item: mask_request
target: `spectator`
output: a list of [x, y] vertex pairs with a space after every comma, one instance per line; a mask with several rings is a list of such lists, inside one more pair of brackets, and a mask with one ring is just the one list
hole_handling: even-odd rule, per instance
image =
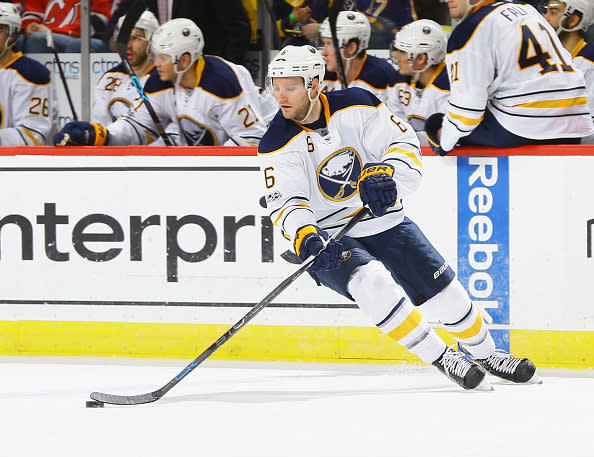
[[157, 0], [159, 4], [159, 18], [161, 23], [173, 18], [189, 18], [201, 29], [205, 39], [204, 53], [218, 56], [233, 63], [243, 65], [246, 59], [250, 41], [250, 35], [251, 31], [249, 18], [241, 0], [171, 0], [172, 6], [170, 12], [163, 6], [168, 0]]
[[448, 154], [457, 144], [470, 144], [503, 147], [548, 143], [577, 143], [592, 132], [592, 122], [588, 108], [583, 76], [571, 66], [571, 56], [562, 46], [554, 30], [532, 6], [491, 0], [447, 0], [452, 18], [460, 21], [449, 38], [446, 58], [451, 88], [447, 114], [436, 113], [428, 118], [425, 128], [433, 150], [440, 155]]
[[587, 43], [583, 38], [586, 30], [594, 23], [594, 4], [589, 0], [550, 0], [546, 7], [545, 19], [557, 32], [560, 40], [566, 50], [570, 52], [573, 59], [573, 65], [583, 73], [587, 89], [590, 113], [594, 116], [594, 43]]
[[3, 89], [0, 93], [1, 118], [0, 123], [0, 145], [39, 145], [48, 143], [56, 127], [55, 99], [54, 89], [48, 69], [41, 64], [13, 50], [21, 27], [21, 18], [14, 4], [10, 3], [0, 3], [0, 85]]
[[[123, 116], [131, 116], [142, 104], [142, 100], [134, 86], [124, 64], [122, 63], [102, 74], [95, 89], [95, 97], [90, 121], [106, 125]], [[128, 41], [127, 56], [129, 62], [142, 85], [148, 78], [150, 74], [155, 74], [156, 70], [150, 58], [149, 45], [152, 34], [159, 26], [157, 19], [151, 11], [144, 11], [132, 31]], [[120, 28], [126, 16], [120, 16], [116, 33]]]
[[[214, 56], [202, 55], [204, 41], [201, 31], [191, 20], [181, 18], [172, 20], [160, 26], [151, 38], [151, 46], [158, 74], [149, 76], [144, 88], [162, 124], [167, 125], [178, 122], [180, 133], [180, 143], [187, 145], [242, 145], [257, 144], [264, 133], [266, 125], [260, 110], [260, 95], [247, 69]], [[73, 122], [66, 125], [54, 138], [54, 144], [61, 144], [68, 133], [70, 144], [95, 145], [113, 145], [146, 144], [151, 142], [159, 135], [144, 105], [130, 117], [125, 115], [106, 127], [97, 123]]]
[[396, 34], [394, 42], [394, 58], [397, 62], [399, 68], [396, 83], [390, 90], [387, 104], [390, 111], [403, 119], [407, 119], [417, 133], [421, 144], [429, 145], [424, 131], [425, 121], [432, 113], [445, 113], [450, 86], [445, 63], [445, 54], [447, 43], [446, 33], [440, 25], [430, 19], [422, 19], [406, 25]]
[[[477, 306], [473, 303], [453, 271], [415, 223], [405, 216], [403, 202], [419, 188], [423, 171], [421, 149], [415, 134], [407, 123], [398, 119], [369, 91], [357, 88], [321, 94], [319, 81], [323, 79], [324, 69], [323, 59], [313, 46], [287, 46], [273, 59], [268, 68], [268, 76], [283, 111], [275, 117], [258, 148], [258, 153], [269, 215], [286, 238], [292, 239], [296, 254], [304, 261], [313, 259], [310, 270], [322, 284], [356, 303], [377, 327], [426, 363], [430, 363], [465, 389], [490, 389], [484, 371], [515, 382], [538, 382], [533, 362], [495, 350], [495, 344]], [[458, 341], [459, 352], [450, 349], [430, 326], [415, 306], [422, 305], [439, 319]], [[338, 242], [328, 236], [341, 228], [356, 214], [363, 204], [371, 211]], [[475, 361], [467, 360], [462, 352], [470, 353]]]
[[[57, 52], [66, 53], [80, 53], [80, 0], [64, 0], [60, 2], [49, 0], [24, 0], [23, 29], [25, 36], [23, 47], [24, 53], [37, 53], [41, 52], [48, 53], [53, 51], [47, 45], [47, 32], [52, 31], [54, 44]], [[111, 1], [107, 0], [91, 0], [91, 16], [92, 36], [100, 37], [110, 16]], [[92, 52], [110, 52], [100, 38], [91, 38], [90, 48]]]
[[319, 25], [328, 14], [328, 0], [303, 0], [299, 1], [285, 0], [274, 0], [274, 17], [280, 39], [282, 43], [276, 43], [276, 46], [284, 47], [284, 45], [292, 43], [307, 44], [314, 44], [318, 35]]
[[356, 0], [354, 8], [366, 15], [371, 25], [371, 33], [370, 48], [386, 49], [390, 47], [395, 33], [405, 25], [417, 19], [417, 15], [415, 9], [413, 0], [386, 0], [382, 1], [368, 0]]
[[[385, 60], [366, 53], [370, 37], [370, 26], [368, 20], [362, 13], [353, 11], [342, 11], [338, 14], [336, 29], [337, 39], [340, 50], [340, 55], [346, 79], [345, 87], [360, 87], [368, 90], [380, 99], [385, 102], [388, 96], [388, 89], [394, 85], [397, 74], [395, 69]], [[343, 85], [337, 74], [338, 68], [338, 63], [333, 44], [328, 19], [323, 22], [320, 32], [324, 46], [322, 52], [326, 65], [327, 72], [322, 87], [322, 91], [331, 91], [341, 89]]]

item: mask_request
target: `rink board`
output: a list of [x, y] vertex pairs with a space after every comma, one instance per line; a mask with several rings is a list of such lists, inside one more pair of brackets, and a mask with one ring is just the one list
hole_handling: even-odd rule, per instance
[[[272, 227], [260, 202], [263, 192], [253, 148], [175, 148], [173, 156], [168, 149], [149, 147], [60, 149], [39, 147], [1, 150], [1, 190], [4, 198], [0, 216], [0, 273], [4, 281], [0, 301], [0, 354], [25, 354], [113, 355], [193, 358], [298, 267], [281, 257], [291, 246]], [[465, 149], [459, 157], [438, 158], [426, 151], [422, 190], [404, 203], [407, 211], [454, 268], [491, 325], [499, 345], [529, 356], [543, 366], [594, 367], [594, 298], [592, 246], [594, 218], [593, 149], [585, 146], [522, 148], [504, 151]], [[215, 357], [278, 360], [374, 360], [415, 362], [414, 358], [373, 327], [353, 303], [313, 283], [306, 274], [218, 351]]]

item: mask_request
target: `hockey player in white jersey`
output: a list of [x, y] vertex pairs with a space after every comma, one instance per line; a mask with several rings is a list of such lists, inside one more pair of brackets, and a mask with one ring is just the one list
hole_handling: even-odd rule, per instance
[[[385, 102], [388, 95], [388, 89], [393, 86], [397, 75], [395, 69], [385, 60], [366, 53], [369, 43], [371, 32], [369, 21], [365, 15], [356, 11], [340, 11], [337, 17], [336, 33], [342, 61], [346, 79], [345, 87], [360, 87], [370, 91], [381, 100]], [[343, 85], [338, 75], [338, 64], [332, 39], [328, 17], [321, 23], [320, 34], [323, 44], [322, 54], [325, 60], [327, 72], [322, 87], [323, 92], [342, 89]]]
[[[142, 100], [138, 92], [135, 88], [124, 64], [121, 63], [102, 75], [95, 89], [95, 96], [91, 114], [91, 122], [107, 125], [113, 122], [121, 116], [132, 116], [133, 112], [141, 106]], [[132, 31], [128, 40], [127, 57], [129, 62], [141, 84], [144, 85], [150, 73], [157, 73], [151, 60], [149, 49], [150, 39], [155, 30], [159, 27], [159, 22], [153, 13], [147, 10], [143, 12]], [[118, 20], [116, 34], [120, 31], [125, 15]]]
[[[318, 255], [310, 269], [322, 284], [354, 301], [380, 329], [427, 363], [431, 363], [465, 389], [491, 389], [485, 378], [485, 371], [515, 382], [535, 382], [535, 365], [527, 359], [519, 359], [495, 349], [495, 344], [479, 312], [449, 266], [426, 238], [416, 224], [404, 215], [403, 201], [419, 187], [423, 171], [421, 150], [416, 135], [410, 125], [392, 114], [380, 100], [368, 91], [356, 87], [322, 94], [319, 85], [324, 76], [324, 60], [313, 46], [286, 46], [274, 57], [268, 68], [267, 84], [282, 107], [270, 125], [258, 148], [267, 206], [271, 219], [294, 244], [296, 254], [303, 260]], [[445, 344], [413, 305], [421, 305], [437, 317], [475, 360], [471, 361]], [[329, 237], [347, 223], [362, 205], [367, 205], [373, 214], [365, 217], [339, 242]]]
[[[594, 120], [594, 42], [586, 43], [583, 36], [585, 32], [594, 22], [594, 3], [590, 0], [552, 0], [547, 3], [544, 17], [556, 31], [562, 44], [570, 53], [573, 59], [573, 66], [583, 73], [586, 84], [590, 111]], [[592, 135], [587, 142], [591, 144], [594, 140]]]
[[392, 55], [399, 68], [395, 85], [391, 89], [386, 103], [390, 111], [400, 117], [407, 119], [417, 133], [421, 144], [429, 145], [424, 129], [427, 118], [434, 113], [445, 113], [447, 109], [447, 100], [449, 96], [449, 81], [445, 64], [445, 54], [447, 43], [447, 35], [440, 25], [430, 19], [421, 19], [404, 26], [395, 36]]
[[554, 30], [531, 5], [485, 0], [447, 0], [451, 17], [460, 21], [449, 38], [446, 59], [451, 88], [447, 115], [436, 114], [427, 119], [426, 130], [436, 153], [444, 156], [458, 144], [469, 144], [504, 147], [528, 144], [579, 143], [581, 138], [591, 134], [592, 128], [583, 77], [572, 65], [571, 56], [562, 46]]
[[[245, 68], [215, 56], [201, 54], [204, 42], [201, 30], [190, 19], [178, 18], [161, 25], [151, 37], [151, 48], [154, 56], [153, 61], [158, 73], [150, 76], [145, 84], [144, 89], [162, 125], [178, 123], [180, 134], [180, 143], [184, 145], [244, 145], [257, 144], [267, 129], [260, 110], [260, 95], [249, 73]], [[156, 140], [158, 133], [144, 104], [131, 117], [123, 116], [107, 126], [95, 123], [73, 122], [66, 125], [54, 138], [54, 144], [59, 144], [67, 133], [70, 138], [70, 144], [97, 145], [113, 145], [146, 144]]]
[[13, 48], [21, 28], [21, 18], [14, 3], [0, 3], [0, 85], [2, 89], [0, 93], [0, 145], [42, 145], [50, 142], [56, 127], [56, 118], [55, 96], [50, 74], [46, 67], [36, 61], [24, 56], [21, 52], [15, 52]]

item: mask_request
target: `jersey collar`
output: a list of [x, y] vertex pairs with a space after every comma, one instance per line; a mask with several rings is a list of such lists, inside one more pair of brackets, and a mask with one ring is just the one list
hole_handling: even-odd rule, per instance
[[[329, 105], [327, 98], [322, 92], [319, 97], [322, 104], [321, 116], [323, 119], [324, 126], [327, 126], [330, 118], [330, 114]], [[293, 120], [294, 123], [304, 130], [308, 132], [314, 132], [314, 130], [298, 122]]]
[[14, 54], [14, 55], [7, 63], [2, 66], [2, 68], [7, 68], [11, 65], [17, 60], [23, 56], [22, 51], [19, 51]]
[[581, 39], [576, 45], [571, 52], [571, 54], [572, 58], [575, 58], [587, 44], [585, 40], [583, 39]]

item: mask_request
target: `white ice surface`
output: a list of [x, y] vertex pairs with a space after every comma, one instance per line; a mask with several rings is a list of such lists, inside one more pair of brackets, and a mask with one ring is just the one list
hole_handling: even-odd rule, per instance
[[87, 358], [0, 357], [0, 457], [152, 457], [179, 456], [230, 457], [364, 457], [373, 456], [448, 457], [452, 456], [495, 457], [590, 457], [594, 456], [594, 372], [540, 370], [543, 385], [509, 385], [490, 377], [495, 388], [493, 392], [464, 392], [432, 367], [367, 364], [309, 364], [206, 361], [157, 402], [141, 406], [94, 409], [84, 408], [89, 393], [94, 390], [122, 394], [141, 394], [157, 389], [176, 375], [190, 361], [174, 360], [169, 361]]

